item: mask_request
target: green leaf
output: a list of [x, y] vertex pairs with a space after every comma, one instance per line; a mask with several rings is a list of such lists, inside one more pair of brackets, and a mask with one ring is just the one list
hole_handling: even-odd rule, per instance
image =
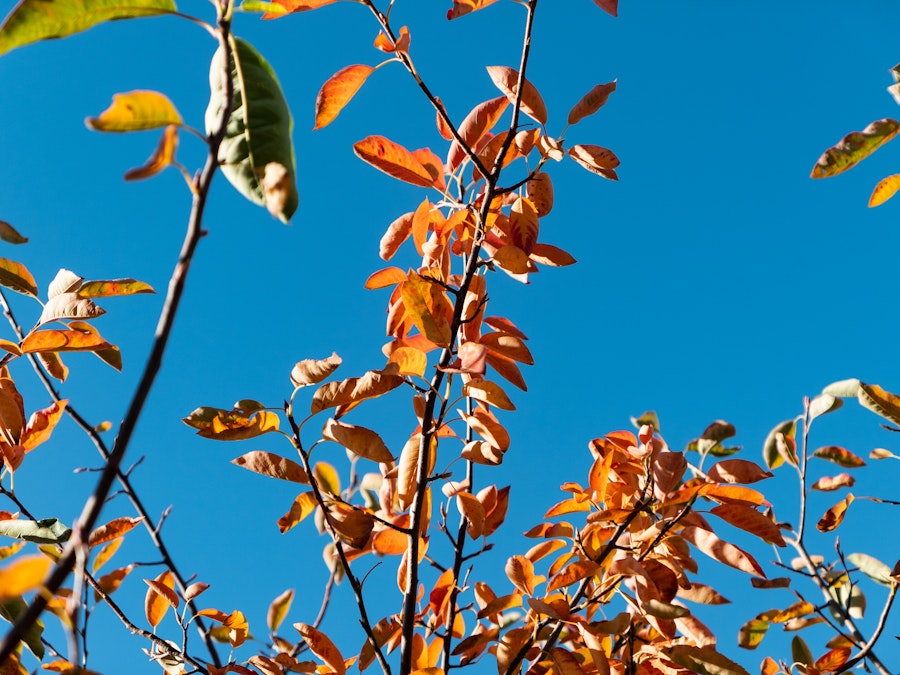
[[885, 586], [889, 586], [893, 583], [891, 579], [891, 569], [879, 560], [873, 557], [863, 553], [854, 553], [847, 556], [849, 561], [875, 582]]
[[[293, 124], [289, 109], [274, 71], [261, 55], [248, 43], [238, 38], [231, 41], [235, 58], [230, 74], [234, 90], [234, 98], [225, 136], [219, 151], [223, 174], [239, 192], [252, 202], [267, 207], [271, 214], [286, 223], [296, 210], [299, 201], [296, 186], [294, 155], [291, 134]], [[206, 113], [206, 130], [210, 135], [217, 128], [226, 100], [225, 54], [221, 46], [214, 56], [210, 68], [211, 99]]]
[[37, 298], [38, 296], [38, 290], [34, 278], [23, 264], [4, 258], [0, 258], [0, 285], [9, 288], [14, 291]]
[[810, 421], [818, 417], [829, 413], [840, 408], [843, 404], [842, 400], [834, 395], [824, 393], [813, 398], [809, 405], [809, 413]]
[[811, 173], [811, 178], [821, 178], [834, 176], [849, 169], [859, 162], [867, 157], [880, 147], [894, 138], [900, 131], [900, 122], [889, 118], [885, 118], [872, 123], [861, 132], [853, 132], [844, 137], [838, 144], [827, 150], [818, 160]]
[[268, 14], [280, 15], [287, 14], [288, 10], [282, 5], [276, 2], [267, 2], [260, 0], [244, 0], [240, 6], [240, 10], [245, 12], [254, 13], [260, 12]]
[[177, 11], [173, 0], [67, 0], [63, 1], [41, 0], [22, 0], [7, 17], [0, 27], [0, 56], [15, 48], [46, 39], [63, 37], [86, 30], [98, 24], [111, 20], [158, 15]]
[[740, 647], [751, 650], [756, 648], [760, 643], [765, 635], [770, 625], [768, 621], [759, 618], [755, 618], [742, 625], [739, 631], [738, 639], [738, 643]]
[[815, 660], [806, 642], [798, 635], [793, 638], [791, 644], [791, 648], [792, 658], [795, 663], [799, 663], [808, 666], [814, 666]]
[[37, 521], [29, 520], [0, 520], [0, 534], [14, 538], [40, 544], [54, 544], [68, 541], [72, 530], [55, 518], [50, 518]]
[[838, 381], [831, 384], [824, 388], [822, 394], [832, 395], [831, 396], [843, 398], [856, 397], [859, 389], [860, 381], [854, 378]]
[[[44, 646], [41, 640], [44, 627], [43, 622], [38, 618], [31, 626], [25, 634], [22, 640], [34, 656], [40, 660], [43, 659], [45, 652]], [[0, 603], [0, 616], [13, 624], [27, 609], [28, 605], [22, 596], [12, 598], [8, 598]]]

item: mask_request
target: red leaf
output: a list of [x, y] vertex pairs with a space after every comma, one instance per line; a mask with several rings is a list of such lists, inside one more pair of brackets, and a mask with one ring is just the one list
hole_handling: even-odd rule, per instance
[[315, 130], [321, 129], [331, 123], [348, 103], [364, 83], [370, 74], [375, 70], [371, 66], [357, 64], [345, 67], [333, 75], [324, 83], [319, 92], [316, 101]]
[[381, 136], [370, 136], [354, 144], [354, 152], [363, 160], [389, 175], [405, 182], [424, 187], [431, 187], [435, 180], [427, 169], [417, 160], [413, 154], [403, 147]]

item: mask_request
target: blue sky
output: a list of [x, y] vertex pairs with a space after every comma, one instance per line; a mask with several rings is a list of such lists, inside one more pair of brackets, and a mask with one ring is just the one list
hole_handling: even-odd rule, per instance
[[[874, 183], [900, 166], [897, 147], [889, 145], [847, 174], [821, 182], [808, 179], [814, 162], [827, 147], [876, 119], [897, 115], [888, 69], [900, 60], [894, 37], [900, 8], [883, 0], [867, 0], [848, 11], [846, 2], [622, 2], [615, 20], [587, 0], [557, 0], [539, 5], [528, 74], [550, 107], [550, 132], [560, 132], [571, 104], [594, 85], [618, 78], [618, 88], [605, 108], [567, 133], [566, 142], [609, 146], [623, 162], [615, 185], [566, 162], [548, 167], [556, 189], [556, 207], [542, 222], [541, 239], [572, 252], [579, 265], [539, 273], [527, 288], [499, 274], [491, 278], [491, 313], [507, 316], [526, 333], [537, 364], [525, 372], [529, 393], [511, 392], [519, 411], [502, 415], [514, 441], [501, 470], [479, 472], [487, 481], [512, 485], [511, 511], [487, 575], [496, 580], [505, 558], [530, 546], [519, 535], [561, 497], [558, 484], [586, 479], [589, 439], [629, 426], [629, 417], [655, 408], [670, 446], [680, 449], [716, 418], [735, 423], [746, 459], [759, 460], [763, 439], [775, 424], [802, 412], [802, 398], [841, 378], [856, 377], [898, 392], [896, 266], [898, 203], [866, 209]], [[248, 450], [291, 451], [276, 439], [223, 445], [196, 438], [179, 420], [200, 404], [227, 407], [244, 397], [276, 405], [291, 393], [288, 376], [294, 361], [340, 353], [345, 363], [337, 373], [346, 378], [383, 365], [385, 293], [363, 290], [364, 279], [381, 266], [377, 243], [390, 221], [419, 204], [423, 192], [379, 173], [353, 156], [352, 143], [373, 133], [445, 155], [427, 103], [397, 63], [378, 70], [332, 126], [312, 133], [315, 92], [331, 74], [350, 63], [378, 64], [375, 22], [361, 5], [342, 3], [269, 23], [239, 15], [234, 31], [254, 44], [275, 68], [294, 114], [300, 209], [287, 228], [216, 179], [201, 244], [169, 351], [126, 461], [146, 457], [134, 477], [155, 512], [175, 504], [164, 530], [180, 566], [212, 584], [207, 604], [246, 611], [253, 631], [263, 635], [266, 605], [287, 586], [299, 589], [289, 622], [312, 620], [326, 575], [310, 522], [281, 537], [274, 523], [295, 497], [293, 487], [253, 476], [228, 462]], [[208, 97], [207, 68], [215, 45], [203, 31], [185, 21], [165, 18], [109, 24], [73, 37], [20, 49], [1, 57], [0, 216], [32, 239], [28, 246], [0, 253], [26, 263], [44, 289], [60, 266], [90, 278], [135, 277], [153, 284], [160, 295], [108, 300], [99, 330], [123, 349], [126, 370], [119, 375], [87, 355], [73, 355], [63, 392], [90, 420], [119, 420], [141, 369], [186, 221], [190, 198], [174, 169], [150, 181], [124, 184], [122, 173], [142, 163], [156, 145], [157, 134], [103, 135], [85, 129], [83, 119], [105, 110], [113, 93], [149, 88], [167, 93], [190, 125], [201, 127]], [[457, 121], [477, 103], [498, 95], [483, 67], [518, 64], [523, 8], [508, 0], [454, 22], [444, 20], [450, 1], [397, 1], [393, 21], [411, 27], [413, 60]], [[16, 491], [41, 515], [71, 520], [94, 485], [94, 474], [71, 475], [73, 468], [97, 465], [95, 452], [69, 423], [16, 474]], [[735, 648], [737, 626], [760, 611], [793, 602], [786, 593], [750, 594], [748, 580], [701, 559], [701, 571], [739, 604], [700, 617], [721, 628], [720, 647], [752, 670], [780, 641], [769, 635], [757, 654]], [[859, 454], [898, 444], [872, 414], [850, 406], [816, 425], [813, 446], [842, 444]], [[893, 566], [897, 548], [885, 532], [891, 508], [857, 501], [840, 532], [845, 551], [868, 550]], [[116, 646], [96, 644], [90, 664], [99, 672], [158, 672], [143, 662], [140, 640], [124, 636]], [[397, 449], [411, 430], [408, 404], [397, 398], [359, 413]], [[860, 471], [854, 492], [896, 499], [895, 466], [876, 464]], [[342, 587], [325, 627], [351, 646], [363, 639], [346, 629], [349, 591]], [[796, 520], [795, 485], [785, 472], [771, 488], [781, 520]], [[15, 372], [30, 410], [48, 403], [22, 363]], [[156, 576], [135, 571], [120, 593], [140, 618], [144, 590], [138, 576]], [[116, 561], [156, 559], [135, 531]], [[183, 134], [178, 158], [191, 169], [203, 160], [202, 144]], [[880, 651], [887, 662], [900, 660], [894, 621]], [[208, 2], [181, 0], [180, 11], [211, 19]], [[27, 325], [39, 308], [14, 297], [16, 313]], [[101, 609], [91, 623], [95, 635], [116, 629]], [[382, 565], [372, 578], [391, 589], [391, 565]], [[127, 503], [116, 499], [105, 515], [127, 515]], [[881, 590], [868, 586], [872, 614], [879, 608]], [[836, 501], [828, 496], [812, 501], [814, 514]], [[772, 551], [749, 544], [758, 559], [773, 560]], [[336, 446], [322, 449], [336, 465], [343, 460]], [[832, 556], [830, 539], [821, 538], [818, 552]], [[376, 603], [396, 600], [390, 589]]]

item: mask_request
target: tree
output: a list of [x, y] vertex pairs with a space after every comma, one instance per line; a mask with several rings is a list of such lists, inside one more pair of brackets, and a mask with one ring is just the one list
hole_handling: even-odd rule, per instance
[[[285, 533], [312, 515], [326, 536], [325, 556], [334, 582], [344, 578], [355, 600], [364, 638], [356, 656], [337, 646], [312, 620], [293, 624], [303, 640], [293, 643], [278, 633], [294, 594], [288, 591], [270, 604], [269, 643], [262, 653], [220, 657], [215, 639], [240, 649], [250, 636], [244, 611], [225, 612], [202, 604], [206, 584], [184, 578], [121, 462], [160, 364], [193, 254], [203, 233], [202, 219], [213, 176], [220, 168], [233, 186], [281, 220], [289, 220], [298, 205], [289, 112], [275, 75], [255, 48], [231, 35], [232, 6], [218, 6], [216, 24], [208, 28], [220, 45], [211, 63], [212, 100], [206, 114], [207, 158], [198, 174], [182, 169], [193, 197], [188, 230], [146, 369], [111, 448], [77, 412], [74, 419], [104, 455], [105, 469], [82, 515], [72, 526], [31, 516], [26, 499], [14, 492], [13, 475], [73, 405], [60, 399], [28, 421], [11, 371], [4, 380], [4, 492], [20, 512], [0, 520], [5, 535], [50, 546], [41, 557], [16, 544], [3, 571], [7, 618], [16, 620], [2, 647], [10, 672], [22, 670], [17, 644], [42, 653], [36, 616], [47, 607], [70, 627], [68, 659], [54, 660], [52, 669], [74, 670], [86, 653], [83, 642], [92, 589], [130, 630], [143, 636], [166, 671], [235, 672], [344, 672], [349, 663], [399, 672], [438, 672], [495, 658], [501, 672], [747, 672], [717, 649], [716, 636], [679, 598], [715, 605], [723, 597], [695, 579], [695, 550], [754, 577], [758, 588], [791, 586], [791, 578], [770, 579], [751, 553], [720, 536], [724, 522], [776, 547], [795, 546], [803, 579], [822, 598], [811, 603], [809, 589], [794, 589], [797, 600], [748, 620], [740, 636], [743, 647], [756, 647], [771, 624], [826, 625], [838, 635], [826, 644], [794, 638], [790, 658], [764, 660], [763, 671], [840, 672], [864, 661], [884, 673], [891, 672], [875, 651], [897, 589], [896, 573], [871, 556], [839, 552], [836, 564], [815, 558], [805, 542], [809, 490], [831, 491], [853, 485], [847, 474], [810, 482], [808, 458], [816, 456], [849, 468], [864, 462], [842, 446], [808, 447], [810, 424], [849, 396], [896, 424], [898, 398], [879, 387], [854, 380], [837, 383], [804, 405], [803, 415], [776, 426], [764, 447], [765, 468], [745, 459], [725, 459], [736, 450], [723, 444], [736, 433], [729, 423], [715, 421], [687, 448], [699, 458], [668, 448], [652, 412], [635, 420], [639, 432], [614, 432], [590, 442], [593, 459], [586, 481], [565, 483], [566, 496], [529, 533], [537, 545], [506, 558], [504, 587], [479, 579], [478, 562], [506, 517], [510, 488], [498, 476], [510, 440], [503, 413], [514, 410], [508, 385], [526, 388], [519, 365], [533, 362], [526, 337], [511, 319], [493, 314], [487, 283], [504, 274], [522, 282], [540, 268], [571, 265], [573, 256], [545, 241], [540, 222], [554, 208], [551, 161], [572, 161], [603, 178], [616, 179], [617, 157], [605, 147], [564, 141], [568, 129], [599, 111], [616, 88], [615, 82], [600, 83], [575, 103], [558, 131], [537, 88], [526, 79], [537, 0], [525, 4], [522, 46], [517, 65], [487, 68], [498, 94], [474, 107], [458, 126], [413, 65], [410, 32], [393, 24], [389, 13], [364, 0], [380, 32], [374, 45], [406, 70], [432, 107], [448, 151], [445, 160], [428, 148], [413, 151], [381, 135], [369, 135], [354, 145], [355, 154], [384, 173], [425, 190], [388, 228], [381, 241], [381, 258], [408, 255], [413, 268], [388, 267], [372, 273], [365, 286], [373, 290], [390, 288], [385, 365], [338, 380], [339, 356], [299, 361], [291, 372], [292, 392], [282, 407], [243, 398], [230, 409], [201, 405], [183, 421], [212, 440], [250, 440], [271, 434], [283, 442], [279, 452], [250, 450], [233, 462], [265, 476], [300, 484], [298, 497], [278, 522]], [[36, 327], [3, 344], [9, 362], [37, 356], [51, 377], [66, 379], [59, 352], [90, 351], [119, 367], [118, 350], [88, 322], [102, 314], [94, 299], [150, 291], [137, 279], [91, 282], [64, 270], [56, 276]], [[103, 132], [164, 128], [152, 160], [127, 176], [144, 179], [173, 164], [182, 116], [162, 93], [136, 91], [120, 96], [88, 125]], [[175, 11], [167, 0], [124, 9], [98, 0], [76, 9], [70, 23], [36, 2], [25, 0], [0, 29], [0, 51], [104, 20]], [[113, 592], [135, 568], [129, 565], [94, 579], [96, 573], [131, 531], [143, 523], [167, 568], [148, 583], [143, 618], [118, 608]], [[407, 443], [394, 449], [366, 425], [345, 422], [383, 396], [406, 412], [409, 393], [415, 418]], [[317, 101], [316, 128], [332, 123], [375, 69], [352, 63], [324, 82]], [[765, 493], [744, 486], [770, 477], [781, 466], [797, 469], [800, 516], [793, 527], [776, 521]], [[372, 615], [366, 577], [373, 555], [395, 564], [402, 604], [383, 615]], [[881, 620], [868, 637], [858, 628], [862, 594], [858, 571], [889, 588]], [[117, 479], [138, 513], [100, 522], [100, 509]], [[34, 298], [38, 287], [24, 265], [7, 260], [0, 284]], [[332, 2], [246, 4], [271, 16], [317, 8]], [[818, 530], [834, 531], [854, 498], [850, 494], [819, 518]], [[347, 448], [349, 467], [318, 459], [324, 440]], [[458, 18], [494, 3], [455, 2], [449, 18]], [[207, 649], [184, 646], [196, 625]], [[74, 568], [73, 589], [60, 589]], [[596, 3], [614, 15], [615, 3]], [[168, 607], [181, 611], [173, 626]], [[7, 240], [22, 239], [8, 227]]]

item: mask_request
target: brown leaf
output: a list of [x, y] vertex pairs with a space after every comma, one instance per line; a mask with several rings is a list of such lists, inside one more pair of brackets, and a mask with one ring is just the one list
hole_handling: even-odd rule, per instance
[[845, 498], [827, 510], [817, 524], [817, 529], [822, 532], [828, 532], [834, 530], [840, 525], [844, 518], [849, 505], [853, 502], [855, 498], [853, 494], [849, 493]]
[[855, 479], [849, 473], [842, 473], [832, 477], [822, 477], [810, 486], [812, 490], [823, 491], [834, 491], [844, 487], [853, 487], [855, 484]]
[[377, 462], [389, 463], [393, 461], [393, 457], [381, 438], [377, 433], [369, 429], [340, 422], [334, 419], [329, 419], [325, 424], [322, 432], [323, 438], [337, 442], [358, 456]]
[[614, 17], [617, 17], [618, 0], [594, 0], [595, 4], [596, 4], [602, 9]]
[[[521, 111], [542, 125], [547, 125], [547, 111], [546, 106], [539, 92], [526, 78], [523, 83], [520, 107]], [[503, 66], [488, 66], [487, 70], [493, 82], [506, 96], [510, 104], [515, 104], [518, 91], [519, 72], [515, 69]]]
[[345, 67], [330, 77], [323, 85], [317, 95], [315, 111], [315, 123], [314, 130], [320, 129], [331, 123], [358, 91], [375, 68], [365, 65], [356, 64]]
[[577, 262], [575, 258], [565, 251], [557, 247], [548, 244], [536, 243], [529, 258], [536, 263], [555, 267], [571, 265]]
[[595, 174], [611, 180], [619, 180], [614, 168], [620, 165], [619, 160], [611, 150], [595, 145], [574, 145], [568, 152], [569, 156], [585, 169]]
[[751, 507], [738, 504], [723, 504], [710, 509], [712, 513], [734, 526], [756, 535], [768, 543], [781, 547], [786, 546], [780, 530], [774, 522], [764, 515]]
[[721, 539], [712, 532], [693, 526], [689, 526], [682, 529], [681, 536], [686, 540], [692, 543], [702, 552], [718, 561], [755, 576], [766, 577], [760, 565], [748, 554], [737, 547]]
[[354, 152], [362, 159], [376, 168], [400, 180], [423, 187], [431, 187], [434, 182], [434, 178], [429, 172], [415, 157], [412, 153], [401, 146], [381, 136], [370, 136], [354, 144]]
[[231, 463], [262, 475], [292, 482], [303, 484], [309, 484], [308, 476], [302, 466], [291, 460], [267, 451], [252, 451], [234, 459]]
[[568, 117], [568, 124], [571, 125], [575, 124], [584, 118], [597, 112], [607, 101], [612, 92], [616, 90], [616, 80], [609, 83], [597, 85], [586, 94], [582, 98], [570, 111]]
[[753, 483], [773, 476], [772, 473], [763, 469], [756, 464], [747, 460], [735, 459], [726, 459], [718, 462], [711, 467], [708, 472], [708, 477], [712, 480], [717, 482], [734, 483]]
[[819, 448], [812, 453], [813, 457], [818, 457], [832, 462], [844, 468], [856, 468], [865, 466], [865, 461], [850, 451], [839, 446], [827, 446]]
[[350, 378], [337, 382], [327, 383], [319, 387], [313, 397], [311, 404], [311, 410], [313, 414], [332, 407], [350, 405], [371, 398], [379, 397], [404, 383], [404, 379], [396, 374], [378, 371], [370, 371], [361, 378]]

